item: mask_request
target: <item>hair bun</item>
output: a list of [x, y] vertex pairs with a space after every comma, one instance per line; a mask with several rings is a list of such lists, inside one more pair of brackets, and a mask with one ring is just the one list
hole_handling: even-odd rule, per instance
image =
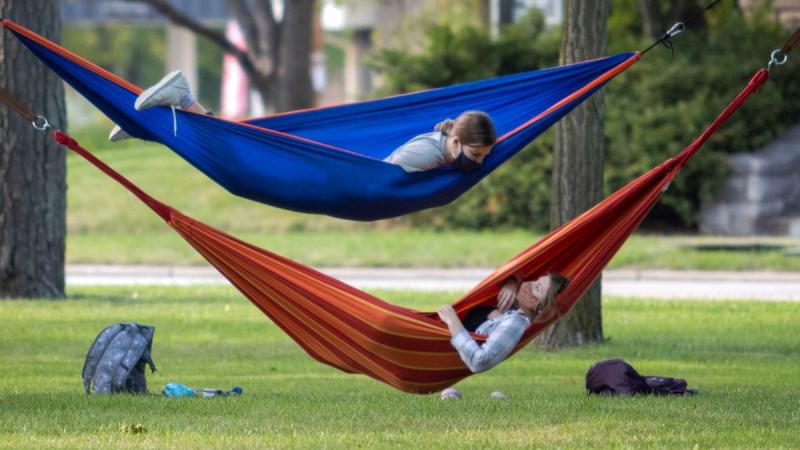
[[439, 131], [446, 135], [451, 131], [455, 124], [454, 120], [448, 118], [443, 121], [439, 123], [434, 127], [434, 131]]

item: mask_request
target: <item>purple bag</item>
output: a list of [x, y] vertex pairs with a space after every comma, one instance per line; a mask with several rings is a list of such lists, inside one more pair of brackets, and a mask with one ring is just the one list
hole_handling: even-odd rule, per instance
[[614, 395], [648, 394], [663, 395], [695, 395], [698, 391], [691, 389], [687, 389], [687, 382], [682, 379], [654, 376], [642, 376], [630, 365], [621, 359], [612, 359], [599, 362], [591, 366], [586, 376], [586, 389], [589, 394]]

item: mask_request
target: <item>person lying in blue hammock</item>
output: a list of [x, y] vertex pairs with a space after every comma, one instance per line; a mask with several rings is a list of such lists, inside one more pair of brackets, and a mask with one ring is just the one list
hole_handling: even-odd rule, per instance
[[[434, 131], [416, 136], [392, 152], [384, 161], [401, 166], [407, 172], [426, 171], [451, 164], [458, 170], [467, 173], [480, 168], [484, 159], [491, 151], [496, 139], [494, 126], [488, 114], [480, 111], [465, 111], [454, 120], [446, 119], [435, 126]], [[179, 70], [167, 75], [156, 84], [142, 92], [135, 101], [135, 109], [139, 111], [155, 106], [170, 106], [206, 115], [209, 111], [199, 104], [191, 92], [188, 81]], [[130, 138], [129, 134], [116, 125], [109, 134], [109, 140], [114, 142]]]
[[[452, 337], [451, 343], [469, 369], [474, 373], [482, 372], [492, 368], [504, 360], [515, 347], [530, 324], [550, 321], [556, 313], [556, 298], [568, 285], [569, 279], [557, 273], [550, 273], [535, 280], [520, 283], [517, 278], [513, 277], [506, 281], [498, 294], [498, 304], [496, 308], [474, 308], [462, 323], [452, 306], [444, 305], [438, 308], [437, 312], [442, 321], [447, 325]], [[483, 345], [479, 345], [470, 335], [470, 331], [487, 336]]]
[[408, 172], [428, 171], [451, 163], [457, 170], [467, 173], [480, 168], [484, 159], [491, 151], [496, 139], [494, 126], [488, 114], [480, 111], [466, 111], [453, 120], [447, 119], [435, 126], [434, 131], [416, 136], [391, 153], [384, 161], [399, 165]]

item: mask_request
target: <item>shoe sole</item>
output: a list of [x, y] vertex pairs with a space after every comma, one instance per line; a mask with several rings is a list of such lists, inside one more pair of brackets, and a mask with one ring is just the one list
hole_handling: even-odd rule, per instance
[[157, 94], [165, 87], [171, 83], [176, 79], [182, 76], [180, 71], [176, 71], [164, 78], [155, 85], [142, 92], [137, 98], [134, 105], [137, 112], [155, 105], [148, 105], [147, 107], [143, 107], [144, 103], [152, 97]]
[[116, 142], [132, 138], [133, 137], [118, 126], [115, 126], [111, 131], [108, 137], [110, 142]]

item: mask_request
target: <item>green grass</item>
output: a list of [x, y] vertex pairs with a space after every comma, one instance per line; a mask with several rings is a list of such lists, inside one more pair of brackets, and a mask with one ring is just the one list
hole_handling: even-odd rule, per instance
[[[497, 266], [537, 240], [541, 235], [527, 230], [503, 230], [480, 232], [457, 230], [442, 232], [431, 229], [410, 229], [391, 220], [372, 223], [362, 223], [291, 212], [259, 204], [233, 196], [208, 179], [166, 148], [137, 141], [126, 141], [110, 148], [105, 141], [105, 129], [92, 128], [75, 133], [82, 143], [154, 196], [196, 218], [259, 245], [304, 263], [319, 266], [383, 266], [424, 267]], [[126, 191], [79, 157], [71, 154], [68, 159], [68, 223], [67, 262], [72, 263], [168, 264], [203, 264], [202, 259], [155, 215]], [[687, 236], [639, 235], [631, 238], [611, 263], [610, 267], [718, 270], [800, 270], [800, 256], [786, 256], [781, 248], [731, 252], [722, 250], [700, 251], [693, 246], [715, 239]], [[759, 238], [759, 242], [788, 247], [800, 247], [800, 240]], [[725, 239], [725, 243], [742, 244], [753, 240]]]
[[[761, 302], [655, 301], [611, 299], [603, 303], [607, 344], [553, 353], [530, 347], [490, 372], [469, 378], [458, 385], [466, 397], [460, 402], [440, 402], [436, 396], [407, 395], [363, 376], [348, 375], [314, 361], [244, 299], [228, 287], [149, 288], [71, 288], [69, 301], [0, 301], [0, 448], [374, 448], [600, 447], [667, 448], [794, 448], [800, 446], [797, 326], [800, 304]], [[159, 371], [147, 377], [152, 391], [172, 380], [190, 385], [226, 388], [240, 384], [246, 391], [241, 398], [175, 400], [152, 396], [86, 397], [82, 392], [80, 372], [86, 350], [101, 327], [120, 321], [138, 321], [156, 326], [154, 357]], [[610, 357], [624, 357], [643, 373], [685, 377], [701, 394], [692, 398], [590, 398], [583, 391], [583, 376], [590, 363]], [[400, 304], [427, 309], [452, 299], [453, 295], [391, 291], [377, 293]], [[119, 428], [142, 423], [147, 433], [126, 435]], [[488, 394], [495, 389], [508, 393], [511, 401], [491, 400]]]

